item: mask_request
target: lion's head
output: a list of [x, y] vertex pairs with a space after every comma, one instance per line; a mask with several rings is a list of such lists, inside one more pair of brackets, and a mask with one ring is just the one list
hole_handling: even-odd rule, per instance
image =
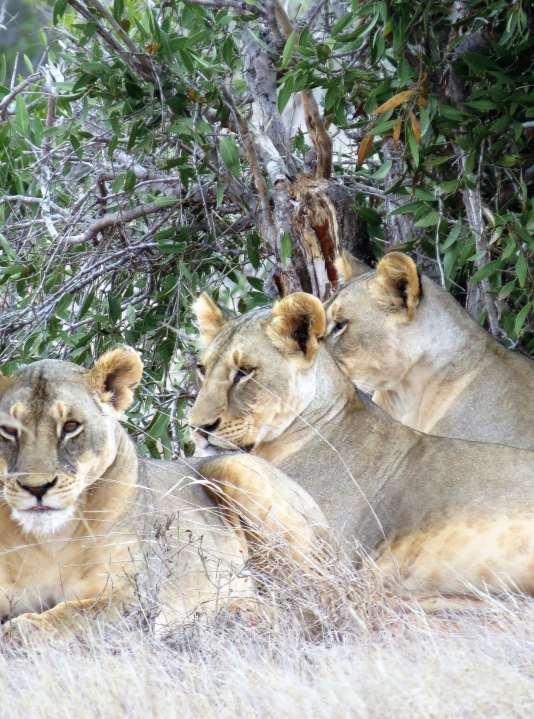
[[85, 490], [99, 479], [115, 460], [121, 431], [117, 419], [132, 402], [132, 388], [138, 384], [142, 375], [142, 363], [137, 353], [128, 347], [120, 347], [105, 353], [89, 371], [67, 361], [47, 360], [35, 362], [9, 376], [0, 375], [0, 466], [2, 470], [3, 499], [10, 509], [12, 516], [25, 531], [41, 536], [55, 532], [75, 515], [78, 502]]
[[370, 393], [396, 386], [411, 366], [417, 354], [417, 338], [413, 331], [414, 319], [422, 294], [422, 283], [415, 264], [409, 256], [399, 252], [391, 252], [382, 258], [375, 271], [358, 271], [348, 257], [344, 256], [338, 263], [338, 268], [348, 283], [327, 306], [327, 322], [326, 345], [344, 371], [357, 386]]
[[326, 327], [324, 310], [319, 300], [305, 293], [295, 293], [278, 302], [272, 309], [255, 310], [237, 318], [228, 319], [208, 296], [201, 295], [195, 306], [203, 348], [203, 354], [199, 365], [203, 378], [203, 384], [190, 415], [190, 424], [196, 431], [197, 444], [225, 449], [252, 448], [262, 442], [269, 442], [280, 436], [313, 399], [317, 390], [315, 358], [319, 339], [323, 337]]

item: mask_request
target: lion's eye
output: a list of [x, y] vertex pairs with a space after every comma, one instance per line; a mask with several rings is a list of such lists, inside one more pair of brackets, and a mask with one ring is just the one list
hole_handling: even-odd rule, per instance
[[234, 385], [238, 383], [244, 379], [251, 376], [254, 372], [256, 368], [248, 368], [242, 367], [244, 368], [238, 368], [233, 378], [233, 383]]
[[205, 372], [206, 372], [204, 365], [197, 363], [196, 368], [198, 373], [201, 378], [205, 376]]
[[65, 422], [62, 429], [65, 435], [70, 435], [76, 432], [81, 428], [81, 423], [74, 420], [70, 420]]
[[331, 331], [331, 335], [340, 335], [346, 328], [348, 324], [348, 320], [338, 320], [333, 326]]
[[6, 425], [0, 425], [0, 434], [9, 440], [14, 442], [18, 436], [18, 432], [17, 428], [12, 426]]

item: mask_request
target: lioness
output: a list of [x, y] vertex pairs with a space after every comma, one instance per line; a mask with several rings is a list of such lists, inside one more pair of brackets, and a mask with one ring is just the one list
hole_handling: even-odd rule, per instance
[[[309, 518], [316, 510], [299, 488], [285, 492], [286, 477], [277, 490], [278, 504], [269, 515], [260, 507], [250, 505], [250, 491], [265, 466], [252, 458], [230, 457], [202, 464], [202, 475], [225, 482], [235, 504], [225, 502], [215, 484], [206, 483], [189, 463], [138, 460], [133, 445], [117, 420], [132, 401], [132, 391], [142, 376], [142, 364], [137, 352], [122, 346], [103, 355], [90, 371], [66, 361], [44, 360], [30, 365], [10, 376], [0, 376], [0, 464], [3, 493], [0, 503], [0, 613], [3, 623], [3, 636], [20, 639], [41, 630], [63, 634], [77, 633], [83, 616], [109, 616], [136, 608], [155, 618], [161, 627], [226, 607], [250, 609], [255, 590], [249, 572], [242, 571], [250, 549], [236, 506], [245, 514], [259, 511], [265, 524], [278, 529], [287, 521], [297, 530], [294, 545], [306, 550], [302, 542], [312, 541]], [[247, 486], [247, 494], [241, 498], [238, 486], [232, 486], [234, 476]], [[297, 517], [288, 519], [298, 504]], [[270, 483], [273, 468], [268, 466]]]
[[255, 310], [235, 319], [227, 319], [209, 297], [202, 295], [195, 304], [204, 350], [201, 361], [204, 381], [189, 418], [199, 442], [222, 448], [243, 448], [270, 461], [305, 488], [322, 508], [334, 532], [349, 547], [358, 539], [365, 551], [375, 556], [386, 578], [399, 577], [405, 590], [459, 593], [484, 588], [497, 592], [512, 587], [534, 592], [534, 452], [424, 435], [394, 421], [377, 408], [365, 405], [321, 341], [326, 331], [326, 314], [320, 302], [312, 296], [299, 292], [280, 300], [272, 309]]
[[412, 259], [401, 252], [391, 252], [383, 257], [375, 271], [360, 273], [348, 256], [339, 259], [338, 266], [348, 283], [327, 306], [328, 325], [326, 342], [331, 352], [355, 384], [372, 395], [375, 402], [399, 421], [421, 431], [452, 437], [498, 443], [534, 449], [534, 363], [525, 357], [507, 350], [476, 324], [450, 295], [427, 278], [420, 276]]

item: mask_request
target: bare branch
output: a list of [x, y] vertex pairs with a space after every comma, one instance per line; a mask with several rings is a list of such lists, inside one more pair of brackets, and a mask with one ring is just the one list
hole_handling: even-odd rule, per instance
[[254, 143], [249, 129], [247, 125], [237, 109], [235, 103], [231, 94], [227, 87], [223, 87], [223, 96], [233, 115], [235, 123], [238, 127], [253, 177], [255, 186], [259, 196], [262, 218], [262, 229], [266, 239], [271, 248], [274, 252], [278, 251], [278, 241], [273, 215], [271, 209], [267, 184], [261, 171]]
[[300, 29], [311, 28], [328, 1], [326, 0], [319, 0], [316, 4], [311, 6], [308, 10], [304, 17], [297, 24]]
[[74, 236], [67, 240], [67, 244], [72, 245], [91, 241], [103, 230], [114, 226], [121, 225], [144, 216], [169, 209], [180, 202], [179, 198], [174, 201], [168, 198], [170, 201], [164, 204], [157, 202], [150, 203], [128, 210], [120, 211], [112, 213], [107, 213], [89, 227], [83, 235]]
[[[120, 32], [120, 36], [126, 43], [128, 50], [117, 41], [115, 37], [98, 21], [98, 17], [89, 9], [88, 4], [92, 4], [97, 13], [101, 13], [109, 21], [108, 13], [102, 5], [94, 0], [68, 0], [69, 4], [81, 15], [95, 25], [96, 31], [102, 38], [108, 47], [110, 49], [117, 53], [133, 72], [140, 75], [143, 80], [154, 81], [155, 75], [152, 65], [152, 62], [148, 55], [137, 48], [131, 39], [119, 26]], [[116, 22], [113, 17], [113, 29]], [[125, 36], [128, 38], [127, 42]]]
[[246, 14], [255, 13], [262, 15], [265, 15], [265, 10], [261, 7], [252, 5], [246, 2], [240, 2], [237, 0], [187, 0], [187, 3], [208, 8], [219, 9], [231, 9], [241, 14], [246, 13]]
[[[332, 140], [326, 129], [312, 90], [303, 90], [302, 96], [306, 125], [317, 155], [315, 177], [328, 179], [331, 175], [332, 167]], [[278, 0], [275, 0], [276, 17], [281, 34], [286, 40], [294, 29], [287, 15]]]
[[[406, 196], [389, 193], [384, 195], [385, 214], [387, 231], [387, 241], [390, 248], [397, 245], [403, 245], [414, 237], [414, 231], [413, 220], [405, 214], [394, 214], [392, 213], [410, 200]], [[401, 151], [393, 139], [389, 138], [383, 143], [382, 150], [384, 159], [391, 161], [391, 168], [389, 173], [385, 180], [385, 189], [388, 190], [398, 183], [402, 179], [404, 171], [404, 165]]]
[[319, 108], [311, 90], [306, 90], [302, 92], [303, 104], [307, 128], [317, 154], [315, 178], [320, 178], [327, 179], [331, 176], [332, 168], [332, 140], [325, 127], [323, 120], [320, 115]]
[[0, 203], [8, 203], [31, 204], [40, 204], [44, 202], [44, 198], [35, 197], [20, 195], [5, 195], [0, 197]]
[[[481, 169], [483, 148], [482, 147], [477, 178], [476, 188], [467, 188], [462, 191], [462, 195], [468, 223], [475, 239], [475, 246], [476, 250], [475, 263], [478, 269], [487, 264], [490, 260], [489, 250], [486, 236], [479, 182]], [[500, 333], [498, 314], [494, 298], [491, 294], [491, 288], [488, 278], [483, 278], [478, 285], [469, 285], [466, 309], [477, 320], [482, 306], [486, 309], [490, 331], [495, 337], [499, 337]], [[461, 164], [465, 171], [466, 159], [465, 153], [459, 149]]]
[[131, 52], [135, 54], [139, 53], [139, 50], [128, 34], [116, 20], [111, 12], [98, 0], [86, 0], [87, 4], [96, 9], [102, 16], [106, 18], [115, 31], [122, 39]]
[[29, 85], [41, 77], [41, 73], [35, 73], [30, 75], [13, 88], [10, 93], [5, 96], [0, 103], [0, 118], [4, 120], [6, 119], [8, 107], [18, 94], [24, 90]]

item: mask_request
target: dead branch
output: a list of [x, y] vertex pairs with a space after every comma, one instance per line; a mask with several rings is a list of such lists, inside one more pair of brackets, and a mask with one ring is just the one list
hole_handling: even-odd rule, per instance
[[[306, 125], [317, 156], [315, 178], [330, 178], [332, 170], [332, 139], [327, 131], [312, 90], [303, 90], [301, 94], [303, 103]], [[285, 11], [277, 0], [275, 0], [275, 15], [281, 35], [287, 40], [294, 29]], [[320, 9], [321, 3], [319, 3], [317, 13]]]
[[[475, 189], [466, 189], [462, 191], [462, 195], [468, 223], [474, 236], [476, 249], [475, 262], [478, 270], [490, 261], [488, 245], [485, 234], [485, 226], [483, 218], [479, 184]], [[500, 334], [498, 315], [495, 301], [492, 295], [489, 280], [485, 278], [480, 281], [479, 285], [469, 285], [466, 306], [467, 311], [477, 320], [482, 306], [486, 309], [490, 331], [497, 338]]]
[[128, 34], [116, 20], [111, 12], [98, 0], [86, 0], [86, 3], [96, 9], [99, 14], [105, 18], [117, 34], [123, 41], [130, 51], [134, 54], [138, 54], [139, 50]]
[[27, 196], [19, 195], [5, 195], [0, 197], [0, 203], [9, 203], [32, 204], [40, 204], [44, 201], [43, 198]]
[[322, 178], [326, 179], [330, 178], [332, 171], [332, 140], [320, 115], [319, 108], [311, 90], [306, 90], [302, 92], [302, 97], [306, 123], [309, 134], [316, 151], [317, 157], [315, 176], [318, 179]]
[[318, 2], [311, 6], [308, 10], [305, 15], [302, 19], [298, 24], [299, 28], [311, 28], [328, 1], [326, 0], [318, 0]]
[[21, 92], [29, 85], [41, 77], [41, 73], [39, 72], [30, 75], [13, 88], [2, 100], [0, 103], [0, 117], [3, 121], [6, 119], [8, 108], [11, 103], [15, 98]]
[[[127, 34], [120, 27], [120, 36], [126, 43], [127, 49], [117, 41], [117, 39], [98, 21], [98, 17], [89, 9], [88, 4], [92, 4], [97, 13], [102, 13], [103, 17], [109, 20], [107, 12], [100, 3], [93, 0], [68, 0], [68, 2], [74, 10], [95, 25], [95, 29], [110, 50], [115, 51], [134, 73], [140, 75], [143, 80], [148, 81], [155, 81], [155, 74], [150, 57], [135, 46]], [[128, 37], [128, 41], [125, 40], [124, 36]], [[115, 29], [115, 24], [112, 23], [113, 28]]]
[[237, 109], [231, 93], [227, 87], [223, 87], [222, 91], [224, 99], [232, 113], [242, 139], [245, 152], [253, 176], [254, 184], [259, 195], [262, 219], [261, 220], [261, 226], [266, 240], [272, 251], [279, 253], [276, 228], [270, 204], [268, 188], [264, 177], [261, 171], [259, 162], [253, 140], [248, 126]]
[[[384, 196], [385, 218], [387, 230], [387, 243], [390, 248], [395, 246], [404, 244], [413, 238], [414, 233], [413, 220], [406, 215], [398, 214], [393, 214], [394, 211], [409, 201], [405, 196], [385, 192]], [[391, 169], [385, 181], [385, 187], [386, 191], [392, 187], [403, 178], [403, 161], [401, 153], [394, 140], [390, 138], [383, 143], [382, 152], [384, 159], [391, 161]]]
[[172, 202], [161, 204], [161, 202], [155, 202], [146, 204], [139, 207], [106, 214], [90, 226], [83, 235], [74, 236], [67, 240], [67, 245], [73, 245], [91, 241], [103, 230], [114, 226], [121, 225], [144, 216], [169, 209], [181, 201], [177, 199]]
[[241, 14], [248, 14], [255, 13], [263, 16], [265, 13], [264, 9], [258, 6], [253, 5], [246, 2], [240, 2], [237, 0], [187, 0], [188, 4], [197, 5], [203, 7], [217, 9], [230, 9]]

